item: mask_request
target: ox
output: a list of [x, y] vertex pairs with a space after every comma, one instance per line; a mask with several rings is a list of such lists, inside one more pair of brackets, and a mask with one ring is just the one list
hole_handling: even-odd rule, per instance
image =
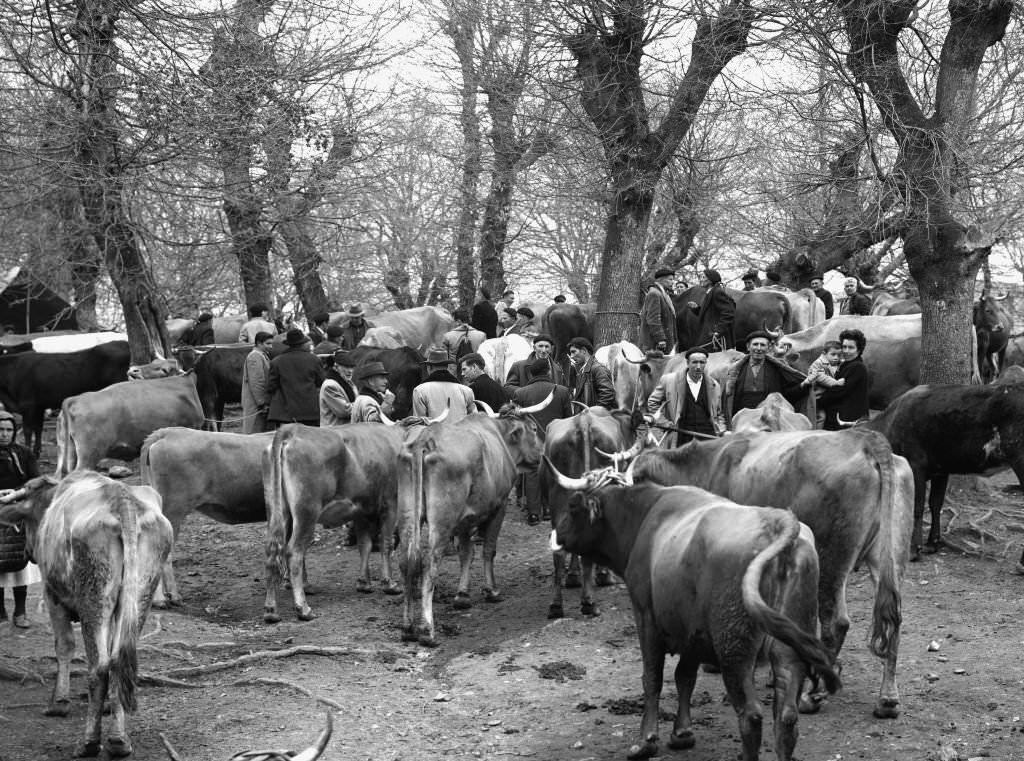
[[[589, 407], [569, 418], [554, 420], [547, 427], [544, 444], [544, 461], [539, 470], [541, 495], [546, 505], [564, 505], [570, 494], [559, 487], [553, 473], [545, 464], [552, 463], [559, 472], [572, 476], [579, 476], [593, 468], [604, 452], [613, 453], [629, 448], [636, 438], [638, 425], [641, 420], [622, 410], [611, 412], [600, 407]], [[554, 595], [548, 611], [548, 618], [561, 618], [564, 614], [562, 589], [565, 578], [565, 553], [557, 551], [553, 554], [554, 568]], [[585, 615], [598, 615], [593, 593], [593, 569], [589, 559], [583, 562], [583, 585], [580, 611]], [[607, 571], [600, 578], [607, 580]]]
[[609, 567], [624, 578], [630, 594], [643, 662], [644, 709], [639, 742], [629, 750], [631, 760], [657, 755], [659, 707], [666, 652], [679, 653], [675, 676], [679, 704], [668, 745], [674, 749], [692, 748], [695, 742], [689, 708], [700, 662], [719, 664], [729, 699], [738, 716], [743, 761], [755, 761], [759, 757], [763, 711], [754, 686], [754, 671], [759, 650], [767, 645], [774, 676], [775, 753], [783, 761], [791, 760], [797, 737], [798, 699], [805, 676], [822, 677], [830, 693], [839, 688], [839, 679], [821, 642], [815, 637], [818, 566], [812, 533], [789, 510], [741, 506], [693, 487], [627, 486], [629, 480], [601, 471], [576, 480], [556, 473], [561, 488], [575, 491], [567, 505], [556, 510], [553, 523], [559, 543]]
[[70, 713], [70, 670], [76, 642], [71, 623], [80, 620], [88, 667], [89, 702], [84, 739], [74, 752], [75, 757], [98, 757], [104, 703], [109, 693], [113, 724], [105, 743], [110, 758], [127, 756], [133, 752], [127, 729], [126, 713], [136, 709], [137, 644], [163, 564], [172, 546], [172, 528], [161, 512], [160, 498], [150, 487], [125, 485], [92, 472], [75, 472], [57, 484], [52, 478], [36, 478], [5, 499], [26, 498], [0, 508], [0, 523], [24, 523], [29, 552], [40, 568], [55, 644], [58, 677], [45, 715], [66, 716]]
[[1013, 317], [1001, 302], [1007, 297], [997, 298], [983, 294], [973, 308], [973, 321], [977, 338], [977, 359], [982, 381], [987, 384], [997, 375], [1004, 364], [1010, 335], [1013, 327]]
[[[633, 479], [664, 484], [697, 486], [742, 504], [787, 507], [814, 531], [821, 565], [818, 604], [823, 640], [833, 659], [838, 656], [850, 624], [845, 597], [846, 580], [856, 564], [866, 563], [876, 584], [870, 650], [884, 661], [881, 689], [874, 711], [876, 718], [890, 718], [898, 715], [899, 697], [896, 674], [901, 618], [901, 582], [907, 559], [914, 477], [905, 459], [894, 455], [884, 437], [868, 431], [846, 432], [805, 432], [734, 435], [713, 441], [693, 442], [675, 450], [648, 450], [630, 465]], [[806, 710], [815, 710], [811, 701], [803, 702]]]
[[84, 392], [97, 390], [126, 379], [130, 361], [128, 342], [114, 341], [76, 352], [45, 354], [30, 352], [0, 358], [0, 400], [9, 410], [19, 412], [23, 417], [25, 442], [38, 458], [40, 452], [44, 414], [47, 409], [59, 409], [65, 399]]
[[519, 334], [509, 335], [483, 341], [476, 351], [483, 356], [485, 361], [485, 370], [488, 375], [500, 384], [504, 385], [513, 364], [518, 361], [528, 358], [533, 350], [531, 341]]
[[172, 426], [201, 428], [204, 418], [194, 379], [190, 374], [152, 380], [122, 382], [98, 391], [83, 393], [65, 400], [62, 405], [57, 427], [58, 453], [57, 474], [64, 475], [75, 469], [93, 469], [104, 457], [115, 457], [129, 461], [139, 455], [146, 437], [157, 429]]
[[[274, 432], [250, 435], [211, 432], [170, 426], [156, 431], [145, 439], [140, 456], [140, 472], [143, 483], [153, 487], [161, 497], [163, 513], [169, 521], [176, 541], [185, 518], [193, 511], [197, 511], [219, 522], [233, 525], [266, 521], [262, 469], [262, 456], [273, 440]], [[161, 587], [157, 593], [155, 605], [166, 604], [179, 605], [181, 600], [173, 570], [173, 553], [167, 560], [163, 570]]]
[[[384, 312], [367, 317], [374, 327], [385, 327], [393, 329], [404, 340], [404, 345], [424, 353], [430, 346], [440, 346], [444, 335], [454, 327], [454, 320], [447, 310], [433, 306], [420, 306], [406, 309]], [[347, 312], [333, 312], [330, 316], [330, 324], [341, 325], [345, 323]]]
[[277, 592], [282, 571], [286, 570], [291, 584], [295, 608], [300, 621], [316, 618], [307, 602], [304, 584], [305, 557], [317, 523], [331, 528], [353, 520], [360, 553], [360, 575], [357, 581], [357, 591], [372, 592], [369, 563], [373, 535], [379, 530], [381, 539], [382, 585], [386, 594], [400, 594], [401, 588], [391, 577], [391, 556], [397, 519], [397, 488], [395, 464], [407, 431], [404, 427], [367, 423], [358, 423], [337, 427], [319, 428], [290, 423], [278, 429], [271, 445], [263, 454], [264, 486], [268, 518], [266, 546], [266, 576], [267, 582], [264, 622], [275, 623], [281, 621], [277, 609]]
[[656, 351], [645, 352], [626, 340], [616, 343], [600, 347], [595, 354], [595, 359], [609, 369], [616, 396], [616, 404], [621, 409], [643, 408], [647, 398], [653, 390], [662, 375], [667, 364], [674, 355], [664, 355]]
[[[1015, 384], [994, 384], [987, 386], [965, 385], [924, 385], [912, 389], [893, 402], [882, 414], [858, 427], [880, 432], [887, 438], [893, 451], [909, 460], [914, 480], [914, 521], [911, 548], [913, 558], [917, 559], [922, 548], [924, 504], [927, 493], [931, 523], [925, 552], [935, 552], [941, 541], [941, 511], [950, 474], [974, 473], [988, 475], [1010, 467], [1024, 485], [1024, 388]], [[929, 494], [926, 488], [929, 481], [931, 486]]]
[[[456, 610], [470, 608], [469, 575], [474, 546], [469, 537], [475, 528], [483, 538], [484, 598], [486, 602], [500, 602], [501, 596], [495, 582], [493, 563], [500, 529], [504, 519], [506, 499], [518, 473], [537, 469], [544, 435], [530, 413], [550, 404], [551, 395], [542, 403], [529, 407], [507, 406], [499, 416], [473, 414], [457, 422], [432, 425], [420, 430], [404, 445], [398, 459], [398, 499], [401, 552], [399, 557], [405, 583], [403, 639], [432, 647], [437, 645], [433, 614], [433, 591], [442, 554], [452, 537], [459, 537], [460, 577], [454, 603]], [[416, 605], [419, 604], [420, 624], [417, 628]]]
[[397, 329], [387, 326], [368, 328], [359, 345], [381, 348], [394, 349], [407, 345], [405, 339]]
[[743, 292], [738, 300], [733, 327], [737, 347], [745, 347], [745, 337], [754, 330], [781, 328], [784, 333], [799, 332], [825, 321], [824, 305], [811, 289], [803, 289], [797, 292], [772, 288], [759, 288], [749, 292]]
[[220, 430], [223, 423], [225, 405], [229, 403], [240, 403], [243, 371], [246, 357], [254, 348], [249, 344], [240, 344], [233, 346], [216, 346], [207, 351], [202, 352], [195, 364], [196, 388], [206, 421], [204, 425], [211, 430]]
[[917, 314], [921, 313], [920, 303], [916, 300], [900, 298], [880, 288], [876, 288], [872, 294], [872, 305], [870, 314], [876, 316]]
[[[214, 344], [232, 344], [238, 342], [242, 326], [249, 318], [244, 314], [214, 317], [212, 324], [214, 333]], [[194, 319], [180, 318], [168, 318], [165, 323], [171, 345], [176, 345], [185, 342], [196, 323]]]
[[357, 367], [369, 362], [380, 361], [388, 372], [388, 387], [395, 396], [392, 415], [396, 418], [404, 418], [412, 413], [412, 390], [424, 379], [423, 357], [416, 349], [406, 346], [395, 349], [386, 349], [367, 346], [359, 346], [350, 354]]
[[747, 408], [737, 411], [732, 418], [730, 428], [736, 434], [768, 432], [790, 432], [811, 430], [815, 425], [803, 414], [795, 411], [794, 407], [779, 392], [773, 392], [755, 408]]

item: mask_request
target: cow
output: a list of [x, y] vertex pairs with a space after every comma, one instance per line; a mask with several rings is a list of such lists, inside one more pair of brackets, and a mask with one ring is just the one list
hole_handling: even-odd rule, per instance
[[544, 435], [530, 413], [545, 407], [549, 398], [531, 407], [506, 406], [501, 413], [473, 414], [457, 422], [432, 425], [417, 431], [404, 445], [398, 459], [398, 498], [400, 545], [400, 564], [405, 582], [405, 600], [402, 639], [431, 647], [437, 646], [433, 613], [433, 591], [442, 554], [452, 537], [459, 537], [460, 578], [453, 605], [457, 609], [470, 608], [469, 574], [473, 551], [470, 536], [474, 529], [483, 539], [484, 601], [499, 602], [502, 596], [496, 585], [493, 565], [499, 532], [504, 519], [506, 499], [518, 474], [537, 469]]
[[[140, 455], [141, 482], [151, 487], [161, 496], [163, 513], [170, 522], [175, 542], [185, 518], [194, 510], [219, 522], [233, 525], [262, 522], [267, 520], [263, 483], [262, 456], [273, 440], [274, 432], [250, 435], [211, 432], [180, 427], [160, 428], [145, 438]], [[154, 605], [180, 605], [182, 599], [173, 573], [173, 553], [166, 561]]]
[[57, 433], [58, 453], [57, 474], [62, 476], [76, 469], [94, 469], [104, 457], [115, 457], [129, 461], [139, 455], [146, 437], [157, 429], [172, 426], [202, 428], [204, 417], [192, 374], [150, 380], [121, 382], [101, 390], [76, 395], [64, 400], [58, 420]]
[[870, 314], [876, 316], [917, 314], [921, 313], [920, 303], [916, 300], [900, 298], [880, 288], [876, 288], [872, 294], [872, 305]]
[[[635, 439], [641, 418], [634, 418], [629, 411], [619, 410], [612, 412], [600, 407], [587, 407], [573, 417], [551, 421], [545, 433], [543, 463], [552, 463], [560, 473], [572, 476], [579, 476], [595, 468], [603, 459], [602, 454], [629, 449]], [[566, 560], [564, 552], [555, 551], [553, 555], [554, 571], [554, 595], [548, 611], [548, 619], [562, 618], [564, 614], [562, 587], [579, 586], [578, 571], [571, 584], [565, 574]], [[570, 495], [559, 487], [553, 472], [542, 463], [539, 470], [541, 497], [548, 506], [556, 504], [563, 505]], [[592, 563], [584, 559], [583, 566], [581, 612], [585, 615], [598, 615], [598, 610], [593, 593], [594, 577]], [[609, 583], [607, 570], [597, 578], [600, 584]], [[579, 560], [574, 554], [570, 568], [570, 578]]]
[[511, 367], [515, 362], [528, 358], [533, 350], [531, 341], [523, 336], [516, 334], [509, 335], [483, 341], [476, 351], [483, 356], [485, 361], [485, 370], [490, 377], [499, 383], [504, 385]]
[[386, 326], [368, 328], [359, 345], [372, 347], [393, 349], [408, 345], [404, 338], [398, 330], [392, 327]]
[[253, 349], [251, 344], [237, 344], [233, 346], [216, 346], [200, 354], [194, 366], [196, 387], [205, 419], [204, 426], [211, 430], [221, 430], [223, 422], [225, 405], [229, 403], [240, 403], [241, 397], [243, 371], [246, 358]]
[[617, 408], [624, 409], [642, 408], [664, 371], [666, 365], [676, 354], [665, 355], [655, 351], [644, 352], [631, 342], [623, 341], [599, 347], [595, 353], [595, 359], [609, 369], [616, 395]]
[[297, 618], [306, 621], [316, 618], [307, 601], [304, 583], [305, 554], [312, 540], [316, 524], [333, 527], [353, 520], [360, 553], [360, 573], [356, 585], [359, 592], [372, 592], [369, 563], [373, 534], [380, 532], [382, 567], [382, 589], [387, 594], [401, 594], [401, 587], [391, 576], [391, 556], [397, 519], [397, 484], [395, 464], [407, 432], [402, 426], [373, 423], [356, 423], [343, 426], [320, 428], [291, 423], [279, 428], [270, 447], [263, 452], [264, 491], [268, 517], [266, 545], [266, 598], [263, 618], [268, 624], [281, 621], [277, 608], [277, 593], [282, 572], [286, 572], [290, 581]]
[[795, 411], [792, 405], [779, 392], [773, 392], [755, 408], [747, 408], [739, 410], [733, 415], [730, 428], [735, 434], [767, 432], [788, 432], [810, 430], [814, 428], [813, 423], [803, 414]]
[[[847, 579], [856, 565], [867, 564], [875, 585], [873, 617], [869, 647], [883, 662], [883, 678], [874, 714], [878, 719], [898, 716], [899, 698], [896, 675], [901, 618], [901, 583], [908, 554], [914, 479], [906, 460], [894, 454], [884, 437], [872, 431], [836, 432], [814, 431], [733, 435], [720, 439], [690, 443], [674, 450], [649, 449], [635, 458], [628, 471], [635, 482], [697, 486], [742, 504], [788, 508], [815, 533], [820, 565], [818, 604], [822, 638], [832, 658], [837, 658], [849, 627], [845, 594]], [[815, 702], [807, 697], [802, 703], [804, 710], [815, 710]]]
[[782, 761], [790, 761], [796, 743], [799, 694], [804, 677], [822, 678], [829, 693], [839, 689], [839, 679], [821, 642], [815, 637], [818, 563], [811, 531], [786, 509], [743, 506], [693, 487], [663, 487], [651, 484], [628, 485], [628, 480], [603, 471], [574, 479], [556, 473], [560, 487], [573, 492], [566, 505], [554, 511], [554, 529], [558, 543], [608, 566], [625, 580], [630, 596], [643, 660], [644, 707], [639, 743], [630, 747], [629, 759], [657, 756], [659, 708], [666, 653], [679, 653], [675, 674], [678, 708], [669, 741], [670, 749], [693, 748], [695, 740], [690, 713], [690, 702], [701, 661], [719, 665], [730, 703], [738, 715], [743, 761], [758, 760], [764, 711], [754, 688], [754, 671], [759, 650], [766, 646], [774, 672], [775, 754]]
[[388, 388], [395, 396], [392, 415], [397, 418], [404, 418], [412, 413], [412, 390], [423, 380], [424, 374], [423, 356], [414, 348], [406, 346], [395, 349], [388, 349], [366, 346], [358, 346], [352, 353], [352, 359], [356, 363], [357, 371], [359, 366], [369, 362], [380, 361], [388, 372]]
[[51, 477], [36, 478], [3, 500], [10, 503], [0, 508], [0, 524], [24, 523], [29, 553], [39, 567], [54, 637], [57, 665], [56, 682], [45, 715], [66, 716], [71, 712], [70, 671], [76, 642], [71, 622], [80, 621], [88, 669], [89, 703], [83, 742], [74, 750], [74, 757], [95, 757], [100, 754], [102, 716], [108, 695], [113, 722], [104, 744], [110, 759], [130, 755], [133, 750], [128, 732], [126, 714], [136, 709], [137, 642], [173, 538], [170, 522], [162, 515], [159, 495], [147, 486], [128, 486], [92, 472], [82, 471], [71, 474], [58, 483]]
[[[249, 319], [246, 314], [215, 316], [212, 322], [215, 345], [237, 343], [244, 323]], [[195, 319], [181, 318], [169, 318], [164, 322], [172, 346], [186, 343], [189, 336], [196, 323]]]
[[58, 410], [65, 399], [84, 392], [98, 390], [126, 379], [130, 363], [129, 347], [127, 341], [113, 341], [75, 352], [48, 354], [29, 352], [0, 358], [0, 400], [8, 410], [20, 413], [23, 418], [25, 444], [39, 457], [41, 450], [41, 439], [45, 410], [50, 409]]
[[[919, 385], [899, 397], [882, 414], [857, 427], [879, 432], [885, 436], [894, 452], [906, 458], [913, 473], [914, 485], [913, 532], [911, 540], [912, 559], [918, 560], [921, 552], [933, 553], [941, 544], [941, 511], [950, 474], [992, 474], [1011, 467], [1019, 480], [1024, 485], [1024, 387], [1014, 384], [984, 385]], [[922, 547], [924, 510], [926, 494], [931, 520], [927, 542]]]
[[1008, 365], [1003, 369], [998, 378], [992, 383], [1003, 385], [1024, 383], [1024, 367], [1017, 365]]
[[2, 342], [7, 345], [15, 344], [20, 340], [29, 344], [32, 350], [41, 353], [67, 353], [79, 351], [114, 341], [127, 341], [127, 335], [121, 332], [109, 331], [83, 332], [71, 331], [55, 331], [49, 332], [27, 334], [23, 336], [5, 336]]
[[584, 337], [593, 344], [595, 324], [596, 304], [579, 304], [557, 303], [549, 306], [543, 314], [541, 332], [550, 336], [554, 343], [552, 356], [566, 373], [568, 369], [568, 342], [576, 337]]
[[[404, 345], [424, 354], [431, 346], [441, 346], [443, 335], [454, 327], [454, 319], [447, 310], [434, 306], [420, 306], [407, 309], [383, 312], [366, 318], [376, 327], [386, 327], [394, 329], [404, 339]], [[344, 325], [347, 321], [347, 312], [331, 312], [329, 325]]]
[[972, 318], [977, 338], [977, 359], [982, 381], [986, 383], [991, 382], [998, 374], [1004, 364], [1010, 335], [1013, 327], [1013, 317], [1001, 302], [1007, 297], [998, 298], [983, 294], [973, 308]]
[[1004, 366], [1020, 366], [1024, 367], [1024, 334], [1016, 334], [1008, 337], [1007, 348], [1004, 359]]
[[825, 321], [824, 305], [811, 289], [795, 291], [773, 288], [758, 288], [753, 291], [743, 292], [737, 302], [736, 312], [733, 327], [737, 348], [745, 347], [745, 338], [750, 332], [767, 328], [771, 330], [781, 329], [784, 333], [800, 332]]

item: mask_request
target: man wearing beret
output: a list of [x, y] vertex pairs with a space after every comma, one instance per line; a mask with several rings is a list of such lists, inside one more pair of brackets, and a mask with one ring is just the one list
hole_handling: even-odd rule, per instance
[[749, 353], [732, 364], [729, 369], [723, 394], [722, 412], [728, 422], [739, 409], [757, 407], [771, 392], [779, 392], [802, 413], [798, 405], [807, 398], [808, 388], [803, 387], [804, 374], [773, 358], [768, 356], [771, 337], [766, 331], [756, 330], [746, 336], [746, 346]]
[[[696, 347], [685, 351], [686, 369], [664, 374], [648, 399], [647, 406], [650, 413], [662, 418], [669, 426], [709, 436], [722, 436], [728, 428], [721, 407], [721, 385], [705, 373], [709, 354], [704, 348]], [[687, 443], [695, 437], [690, 433], [670, 431], [662, 446], [669, 448]]]
[[536, 333], [533, 329], [533, 321], [535, 318], [535, 314], [529, 307], [520, 307], [515, 310], [516, 319], [515, 323], [506, 329], [503, 335], [519, 334], [529, 339]]
[[565, 385], [562, 370], [552, 357], [554, 342], [552, 338], [546, 334], [538, 334], [533, 339], [533, 352], [525, 359], [514, 362], [508, 372], [504, 386], [506, 392], [510, 397], [514, 394], [516, 389], [527, 385], [531, 380], [529, 368], [536, 359], [542, 359], [548, 363], [550, 380], [557, 384]]
[[675, 274], [673, 270], [662, 267], [655, 272], [654, 281], [645, 295], [641, 311], [641, 319], [639, 339], [640, 348], [646, 351], [655, 350], [667, 353], [675, 347], [677, 339], [676, 324], [676, 313], [672, 298], [672, 290]]
[[699, 328], [696, 346], [715, 352], [730, 348], [734, 345], [732, 332], [732, 328], [735, 312], [735, 303], [722, 284], [722, 278], [718, 271], [713, 269], [706, 269], [703, 274], [701, 284], [705, 291], [704, 299], [699, 306], [694, 302], [688, 302], [688, 307], [699, 316]]
[[340, 349], [333, 354], [333, 366], [327, 373], [319, 393], [320, 425], [323, 427], [341, 425], [351, 422], [352, 407], [357, 395], [357, 390], [353, 381], [355, 363], [350, 352]]

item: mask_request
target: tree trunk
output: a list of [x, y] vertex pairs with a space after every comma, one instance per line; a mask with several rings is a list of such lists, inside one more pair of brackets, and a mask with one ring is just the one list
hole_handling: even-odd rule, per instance
[[639, 305], [642, 293], [641, 280], [645, 238], [654, 198], [653, 190], [647, 193], [618, 192], [611, 202], [607, 220], [602, 269], [599, 284], [597, 322], [595, 333], [596, 346], [624, 340], [637, 341], [640, 322]]
[[335, 305], [331, 303], [326, 293], [319, 270], [322, 260], [313, 237], [309, 229], [309, 217], [304, 215], [282, 220], [277, 229], [287, 248], [288, 256], [293, 272], [292, 280], [306, 316], [322, 312], [335, 311]]
[[94, 331], [99, 329], [97, 314], [97, 285], [103, 266], [103, 261], [95, 246], [90, 244], [88, 227], [83, 217], [81, 195], [77, 190], [57, 189], [58, 199], [55, 205], [55, 210], [60, 220], [62, 246], [66, 252], [70, 267], [71, 283], [77, 324], [80, 330]]

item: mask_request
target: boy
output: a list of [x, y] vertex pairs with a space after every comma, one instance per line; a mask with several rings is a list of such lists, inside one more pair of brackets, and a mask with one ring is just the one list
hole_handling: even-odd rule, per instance
[[[820, 356], [809, 365], [807, 374], [807, 378], [802, 382], [802, 386], [814, 386], [815, 399], [820, 400], [825, 388], [845, 385], [845, 379], [836, 379], [835, 375], [841, 362], [842, 355], [840, 342], [832, 340], [825, 342]], [[824, 422], [824, 412], [818, 408], [816, 427], [820, 429]]]

